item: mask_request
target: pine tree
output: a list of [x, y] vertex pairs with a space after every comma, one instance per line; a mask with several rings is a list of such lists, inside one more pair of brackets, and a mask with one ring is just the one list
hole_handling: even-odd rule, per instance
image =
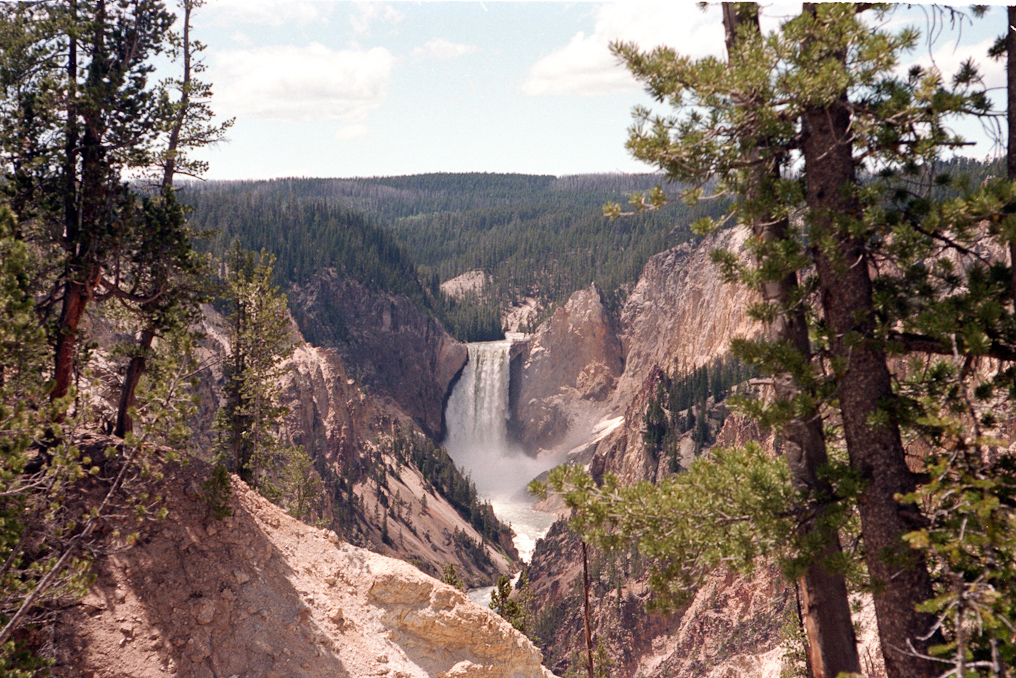
[[256, 490], [270, 491], [269, 467], [286, 448], [279, 431], [286, 409], [279, 404], [281, 362], [293, 352], [295, 345], [286, 308], [286, 298], [272, 283], [275, 257], [263, 250], [259, 255], [243, 250], [236, 244], [224, 263], [226, 270], [225, 299], [231, 309], [228, 317], [230, 348], [224, 371], [225, 385], [225, 402], [216, 415], [219, 451], [234, 471]]
[[[0, 65], [5, 119], [0, 133], [9, 202], [18, 215], [21, 235], [43, 249], [51, 259], [50, 289], [40, 291], [40, 313], [56, 316], [50, 339], [53, 345], [54, 401], [67, 394], [77, 367], [80, 322], [88, 306], [111, 298], [135, 309], [162, 296], [162, 290], [150, 286], [141, 267], [155, 235], [175, 238], [175, 232], [149, 231], [151, 211], [125, 179], [129, 174], [150, 170], [157, 162], [156, 148], [163, 128], [175, 113], [161, 83], [149, 81], [154, 69], [153, 61], [168, 48], [173, 17], [160, 0], [129, 0], [113, 3], [102, 0], [73, 0], [69, 2], [5, 3], [0, 9], [0, 25], [5, 43]], [[190, 238], [177, 239], [161, 253], [170, 269], [174, 247]], [[163, 225], [177, 222], [170, 218]]]
[[193, 77], [205, 68], [196, 57], [205, 47], [190, 38], [192, 11], [204, 4], [203, 0], [184, 0], [182, 35], [169, 37], [173, 54], [182, 64], [182, 76], [172, 82], [179, 91], [179, 97], [164, 120], [165, 147], [158, 152], [153, 168], [161, 171], [157, 194], [144, 200], [145, 238], [132, 260], [135, 270], [135, 296], [145, 300], [134, 308], [142, 323], [137, 343], [126, 370], [121, 390], [114, 433], [121, 438], [132, 430], [131, 408], [134, 404], [137, 385], [145, 369], [155, 339], [160, 332], [183, 331], [196, 320], [199, 304], [207, 299], [202, 280], [207, 275], [203, 260], [198, 257], [192, 245], [196, 235], [184, 220], [184, 208], [178, 203], [173, 183], [176, 173], [199, 178], [206, 169], [206, 163], [188, 157], [187, 152], [222, 140], [233, 120], [213, 126], [209, 100], [211, 93], [210, 86]]
[[[728, 47], [736, 47], [739, 58], [725, 65], [717, 59], [690, 60], [665, 47], [643, 54], [635, 45], [619, 45], [617, 51], [658, 100], [670, 102], [677, 112], [665, 118], [640, 109], [628, 143], [634, 155], [693, 187], [683, 197], [695, 201], [712, 180], [717, 193], [738, 196], [732, 215], [755, 226], [757, 267], [745, 267], [729, 255], [718, 255], [731, 278], [751, 282], [764, 293], [753, 313], [775, 329], [768, 342], [740, 343], [741, 354], [786, 379], [773, 405], [753, 408], [765, 423], [781, 425], [790, 443], [795, 482], [827, 506], [846, 497], [831, 494], [818, 479], [824, 463], [817, 405], [835, 398], [853, 474], [862, 481], [858, 500], [868, 573], [872, 581], [881, 640], [889, 676], [936, 675], [935, 663], [924, 659], [934, 643], [934, 618], [915, 609], [934, 593], [924, 554], [910, 548], [903, 537], [920, 521], [912, 505], [898, 499], [916, 488], [916, 480], [906, 463], [900, 427], [914, 425], [921, 406], [901, 398], [893, 389], [888, 360], [898, 347], [917, 348], [913, 338], [898, 333], [921, 313], [903, 311], [914, 299], [943, 319], [947, 294], [921, 273], [919, 262], [941, 254], [931, 242], [956, 243], [956, 233], [967, 239], [972, 209], [960, 218], [954, 207], [936, 207], [921, 190], [922, 175], [932, 172], [942, 150], [963, 143], [945, 127], [946, 116], [987, 111], [986, 97], [974, 87], [977, 70], [965, 64], [948, 89], [939, 73], [915, 68], [904, 78], [893, 72], [901, 53], [916, 45], [916, 30], [881, 31], [863, 17], [886, 8], [847, 4], [805, 5], [803, 13], [769, 36], [758, 36], [756, 21], [728, 30], [745, 9], [727, 5]], [[817, 360], [813, 358], [802, 324], [794, 331], [794, 308], [805, 308], [819, 319]], [[927, 323], [920, 327], [925, 350], [945, 352], [944, 333]], [[632, 198], [638, 208], [657, 208], [671, 200], [662, 190]], [[815, 527], [833, 549], [823, 559], [835, 562], [835, 534], [819, 520]], [[874, 278], [877, 261], [906, 271]], [[961, 353], [982, 351], [973, 342], [957, 347]], [[787, 219], [801, 211], [800, 231]], [[922, 289], [909, 281], [931, 282]], [[859, 167], [872, 179], [863, 182]]]

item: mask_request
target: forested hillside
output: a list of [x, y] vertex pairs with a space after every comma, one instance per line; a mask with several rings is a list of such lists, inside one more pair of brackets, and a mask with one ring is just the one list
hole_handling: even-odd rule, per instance
[[[626, 200], [629, 193], [650, 189], [658, 180], [657, 176], [594, 175], [565, 177], [485, 174], [430, 174], [414, 176], [361, 179], [286, 179], [252, 182], [217, 182], [188, 186], [183, 193], [195, 209], [190, 221], [198, 228], [217, 231], [210, 242], [214, 251], [223, 250], [234, 237], [247, 248], [266, 248], [278, 255], [281, 283], [300, 283], [322, 266], [334, 267], [367, 284], [406, 295], [431, 308], [460, 339], [493, 338], [500, 330], [500, 312], [519, 298], [532, 297], [549, 307], [594, 281], [609, 292], [633, 283], [650, 255], [690, 238], [689, 223], [702, 216], [718, 216], [722, 206], [716, 203], [690, 208], [678, 204], [659, 211], [613, 222], [602, 216], [602, 205], [607, 201]], [[445, 299], [439, 294], [439, 283], [476, 268], [489, 274], [494, 282], [483, 298]]]

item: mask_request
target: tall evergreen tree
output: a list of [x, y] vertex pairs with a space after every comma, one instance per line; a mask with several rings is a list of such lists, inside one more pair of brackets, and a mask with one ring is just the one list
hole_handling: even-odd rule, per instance
[[71, 0], [67, 2], [17, 2], [0, 6], [0, 24], [12, 47], [0, 61], [3, 107], [12, 115], [3, 132], [5, 188], [18, 215], [20, 232], [48, 251], [60, 252], [52, 287], [42, 297], [42, 313], [56, 315], [51, 339], [54, 351], [52, 399], [64, 397], [73, 381], [78, 349], [78, 328], [87, 306], [112, 297], [129, 304], [143, 304], [158, 294], [140, 290], [127, 272], [133, 251], [126, 243], [145, 243], [145, 212], [126, 181], [126, 173], [145, 170], [155, 162], [155, 145], [171, 109], [160, 83], [150, 83], [154, 59], [165, 51], [173, 18], [160, 0], [129, 0], [113, 3], [102, 0]]
[[205, 47], [191, 38], [191, 13], [204, 4], [203, 0], [183, 0], [182, 34], [170, 36], [171, 51], [182, 67], [181, 77], [168, 82], [179, 90], [179, 95], [164, 120], [164, 148], [158, 149], [154, 167], [158, 172], [158, 194], [145, 199], [145, 240], [132, 260], [141, 288], [136, 296], [145, 299], [135, 307], [142, 322], [137, 344], [132, 353], [121, 388], [114, 431], [121, 438], [133, 429], [131, 410], [135, 402], [135, 391], [145, 369], [155, 339], [161, 331], [185, 331], [196, 318], [199, 302], [205, 299], [201, 278], [205, 275], [204, 268], [192, 245], [195, 235], [184, 219], [184, 211], [177, 201], [174, 186], [174, 177], [179, 173], [199, 178], [206, 168], [206, 163], [190, 158], [186, 152], [221, 141], [233, 120], [212, 124], [213, 115], [209, 103], [211, 92], [209, 85], [194, 77], [205, 69], [197, 56]]
[[272, 459], [286, 448], [279, 432], [285, 408], [279, 404], [281, 362], [293, 352], [295, 345], [286, 308], [286, 297], [272, 284], [274, 257], [263, 250], [259, 255], [243, 250], [236, 244], [225, 261], [226, 271], [225, 300], [231, 307], [228, 320], [230, 347], [225, 366], [225, 403], [217, 413], [218, 449], [234, 471], [256, 490], [262, 489]]
[[[913, 227], [924, 239], [951, 242], [946, 232], [956, 224], [956, 214], [930, 214], [928, 196], [913, 191], [921, 173], [931, 171], [941, 150], [962, 142], [948, 133], [944, 121], [948, 115], [985, 112], [985, 95], [970, 88], [977, 71], [966, 64], [947, 89], [939, 72], [915, 68], [905, 78], [895, 74], [900, 54], [914, 46], [918, 33], [909, 29], [894, 33], [876, 28], [862, 16], [885, 8], [849, 4], [805, 5], [802, 13], [772, 35], [742, 42], [739, 60], [728, 67], [714, 58], [695, 62], [664, 48], [643, 55], [634, 45], [617, 49], [658, 100], [669, 100], [679, 111], [672, 117], [654, 116], [640, 109], [628, 146], [637, 157], [657, 165], [671, 177], [693, 181], [696, 187], [715, 177], [718, 190], [739, 196], [736, 215], [756, 225], [759, 268], [746, 272], [731, 256], [721, 257], [729, 270], [760, 284], [766, 304], [756, 310], [770, 324], [788, 322], [787, 310], [806, 303], [821, 320], [817, 336], [829, 379], [814, 369], [807, 343], [784, 333], [781, 341], [741, 348], [772, 369], [793, 376], [797, 386], [761, 412], [794, 435], [822, 400], [835, 400], [853, 473], [861, 480], [858, 500], [868, 573], [871, 578], [883, 650], [889, 676], [936, 675], [936, 665], [927, 658], [934, 639], [934, 618], [916, 608], [934, 593], [924, 555], [909, 546], [903, 537], [921, 521], [913, 506], [898, 499], [916, 487], [915, 477], [907, 465], [899, 426], [915, 422], [894, 389], [887, 361], [900, 344], [884, 341], [908, 321], [888, 300], [920, 292], [915, 286], [873, 280], [879, 260], [916, 268], [921, 257], [934, 256], [935, 248], [913, 249]], [[821, 496], [819, 438], [810, 434], [796, 441], [790, 436], [790, 451], [801, 455], [794, 479]], [[635, 201], [650, 208], [665, 204], [668, 198], [660, 191]], [[803, 209], [803, 230], [798, 234], [783, 220]], [[802, 271], [808, 284], [797, 292], [787, 277]], [[807, 439], [815, 443], [813, 455], [799, 445]], [[911, 245], [907, 259], [901, 258], [903, 242]], [[926, 290], [916, 296], [938, 305]], [[863, 184], [858, 168], [874, 178]]]

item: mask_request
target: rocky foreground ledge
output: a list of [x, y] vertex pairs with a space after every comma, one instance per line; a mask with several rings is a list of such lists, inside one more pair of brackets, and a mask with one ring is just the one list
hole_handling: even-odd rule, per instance
[[95, 585], [81, 602], [60, 613], [54, 626], [55, 676], [105, 678], [255, 678], [346, 677], [551, 678], [538, 649], [496, 614], [469, 601], [463, 593], [428, 576], [411, 565], [340, 542], [333, 532], [305, 526], [232, 478], [231, 516], [220, 521], [210, 517], [200, 489], [208, 473], [207, 465], [193, 461], [187, 466], [165, 468], [168, 520], [147, 522], [135, 547], [99, 559]]

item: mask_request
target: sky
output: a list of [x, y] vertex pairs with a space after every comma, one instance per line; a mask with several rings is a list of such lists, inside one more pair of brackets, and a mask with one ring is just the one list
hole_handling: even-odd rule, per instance
[[[640, 173], [654, 169], [630, 158], [624, 146], [634, 105], [648, 105], [664, 113], [608, 51], [611, 40], [635, 41], [644, 48], [666, 43], [691, 56], [723, 55], [723, 36], [718, 3], [704, 9], [690, 0], [632, 0], [612, 2], [507, 2], [486, 0], [374, 2], [326, 0], [211, 0], [191, 17], [195, 37], [205, 43], [203, 79], [214, 84], [213, 108], [221, 118], [236, 118], [227, 141], [201, 155], [210, 163], [208, 179], [260, 179], [278, 177], [368, 177], [440, 172], [512, 172], [559, 175], [607, 172]], [[963, 22], [960, 30], [945, 29], [935, 44], [923, 44], [910, 58], [927, 63], [932, 57], [944, 73], [968, 56], [977, 57], [989, 87], [1004, 88], [1004, 67], [983, 57], [1005, 23], [1004, 7], [992, 7], [985, 19]], [[801, 11], [799, 4], [763, 4], [764, 30]], [[926, 11], [920, 8], [890, 21], [910, 21], [926, 29]], [[980, 158], [991, 152], [990, 144], [984, 142], [965, 151]], [[969, 137], [980, 137], [980, 129], [960, 128]]]

